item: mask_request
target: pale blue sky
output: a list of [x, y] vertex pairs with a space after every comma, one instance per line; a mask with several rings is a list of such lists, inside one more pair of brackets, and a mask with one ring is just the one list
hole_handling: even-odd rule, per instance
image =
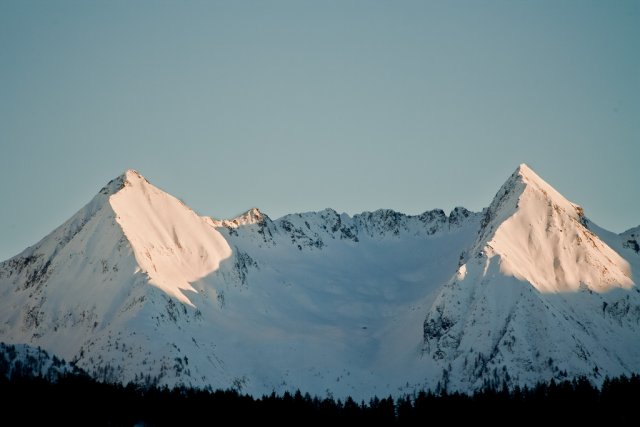
[[39, 240], [88, 202], [106, 182], [128, 168], [136, 168], [156, 185], [177, 196], [201, 214], [230, 218], [255, 205], [275, 219], [286, 213], [333, 208], [350, 214], [387, 207], [413, 214], [437, 207], [448, 211], [458, 204], [477, 211], [488, 205], [497, 190], [519, 163], [525, 162], [571, 200], [583, 205], [589, 218], [617, 233], [640, 223], [639, 161], [640, 157], [640, 1], [275, 1], [0, 1], [0, 259], [6, 259]]

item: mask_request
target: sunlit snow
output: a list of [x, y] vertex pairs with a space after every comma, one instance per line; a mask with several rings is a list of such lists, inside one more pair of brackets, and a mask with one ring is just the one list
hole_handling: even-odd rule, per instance
[[366, 397], [410, 392], [426, 387], [473, 390], [489, 383], [514, 385], [583, 374], [597, 383], [607, 375], [637, 372], [640, 368], [640, 295], [634, 283], [640, 264], [637, 228], [618, 235], [599, 228], [585, 217], [581, 208], [567, 200], [525, 165], [520, 166], [501, 188], [488, 208], [478, 214], [458, 207], [448, 215], [437, 209], [412, 217], [388, 209], [351, 216], [330, 210], [287, 215], [274, 221], [255, 208], [235, 219], [219, 220], [196, 214], [176, 198], [151, 185], [136, 171], [128, 171], [105, 186], [91, 202], [40, 242], [0, 265], [0, 341], [36, 345], [73, 362], [102, 380], [235, 389], [255, 394], [298, 389], [320, 395]]

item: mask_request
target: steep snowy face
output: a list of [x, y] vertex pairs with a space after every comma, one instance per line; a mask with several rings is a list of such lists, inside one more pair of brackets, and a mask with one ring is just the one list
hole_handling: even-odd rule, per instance
[[180, 301], [192, 305], [184, 291], [196, 292], [190, 283], [216, 270], [219, 266], [221, 261], [230, 257], [232, 252], [226, 241], [210, 222], [199, 216], [177, 199], [155, 187], [134, 170], [128, 170], [121, 179], [123, 186], [109, 198], [109, 202], [115, 213], [116, 218], [132, 248], [138, 265], [149, 277], [151, 283]]
[[570, 202], [537, 175], [523, 163], [500, 190], [488, 210], [482, 237], [476, 248], [485, 252], [489, 263], [499, 260], [501, 272], [530, 283], [541, 292], [576, 292], [583, 286], [600, 293], [619, 287], [629, 289], [633, 284], [629, 263], [582, 224], [583, 212], [581, 207]]
[[70, 360], [75, 357], [84, 342], [120, 322], [126, 322], [134, 310], [123, 310], [134, 300], [141, 298], [144, 293], [143, 286], [148, 280], [135, 261], [129, 244], [121, 228], [116, 221], [115, 214], [109, 203], [109, 198], [122, 189], [126, 178], [122, 176], [111, 181], [94, 198], [67, 221], [39, 242], [16, 256], [0, 264], [0, 336], [3, 341], [38, 345]]
[[[631, 265], [583, 224], [589, 224], [580, 207], [568, 201], [525, 165], [521, 165], [501, 188], [485, 214], [477, 239], [462, 258], [457, 274], [441, 289], [424, 322], [424, 352], [442, 366], [441, 385], [467, 390], [490, 384], [499, 386], [504, 382], [511, 385], [583, 375], [596, 382], [608, 375], [631, 374], [640, 364], [640, 348], [635, 344], [640, 338], [640, 295], [632, 280]], [[633, 237], [622, 237], [601, 231], [619, 251], [625, 244], [633, 246]]]
[[176, 199], [153, 186], [136, 172], [128, 171], [104, 186], [94, 198], [67, 221], [39, 242], [11, 259], [0, 264], [0, 338], [12, 342], [25, 342], [41, 345], [70, 360], [79, 354], [81, 348], [100, 336], [120, 327], [136, 314], [150, 298], [149, 288], [155, 288], [187, 305], [191, 304], [185, 292], [192, 289], [190, 283], [218, 268], [220, 262], [231, 255], [231, 250], [219, 232]]

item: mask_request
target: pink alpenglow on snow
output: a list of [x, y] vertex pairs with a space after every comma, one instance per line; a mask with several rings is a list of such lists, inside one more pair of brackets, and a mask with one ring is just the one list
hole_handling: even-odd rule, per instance
[[487, 209], [477, 213], [458, 207], [448, 214], [436, 208], [415, 216], [385, 209], [349, 216], [330, 209], [289, 215], [273, 220], [255, 208], [234, 219], [219, 220], [199, 215], [131, 170], [111, 181], [82, 209], [38, 243], [0, 265], [0, 342], [38, 346], [103, 379], [121, 382], [237, 389], [255, 395], [298, 390], [314, 394], [367, 399], [374, 395], [397, 395], [438, 387], [471, 392], [488, 384], [512, 386], [583, 376], [598, 384], [606, 377], [640, 372], [640, 294], [636, 285], [640, 268], [640, 227], [616, 235], [591, 222], [580, 207], [570, 202], [523, 164], [506, 180]]

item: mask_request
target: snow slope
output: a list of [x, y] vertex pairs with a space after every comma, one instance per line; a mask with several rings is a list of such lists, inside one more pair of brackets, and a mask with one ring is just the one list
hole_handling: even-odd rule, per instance
[[185, 292], [194, 292], [189, 283], [215, 269], [232, 252], [223, 237], [204, 219], [198, 216], [178, 200], [152, 186], [135, 171], [127, 171], [100, 190], [96, 197], [69, 220], [41, 241], [0, 266], [0, 336], [2, 341], [38, 345], [71, 361], [76, 361], [89, 372], [96, 371], [103, 378], [110, 371], [112, 377], [133, 381], [135, 374], [157, 376], [161, 367], [147, 367], [143, 355], [159, 354], [165, 365], [169, 364], [158, 328], [154, 329], [149, 325], [155, 317], [171, 316], [165, 312], [158, 314], [155, 305], [162, 304], [178, 309], [184, 305], [195, 311]]
[[489, 209], [494, 216], [484, 230], [496, 229], [493, 237], [485, 244], [490, 248], [488, 257], [500, 256], [501, 273], [530, 283], [541, 292], [549, 293], [578, 291], [582, 285], [597, 292], [605, 292], [617, 287], [630, 288], [632, 283], [629, 263], [581, 224], [582, 208], [569, 202], [525, 165], [521, 165], [503, 188], [502, 192]]
[[640, 364], [640, 347], [636, 344], [640, 335], [640, 298], [632, 276], [630, 263], [583, 224], [588, 222], [580, 207], [569, 202], [525, 165], [521, 165], [503, 186], [486, 212], [478, 237], [457, 273], [440, 292], [424, 323], [425, 352], [441, 365], [444, 371], [441, 383], [463, 389], [473, 389], [488, 384], [527, 384], [538, 380], [583, 375], [597, 382], [605, 377], [637, 371]]
[[237, 389], [254, 394], [299, 389], [320, 395], [351, 396], [360, 399], [436, 386], [470, 390], [488, 382], [518, 384], [582, 374], [598, 381], [603, 375], [636, 372], [640, 366], [639, 329], [640, 307], [632, 273], [639, 269], [638, 228], [618, 235], [600, 229], [524, 164], [519, 167], [481, 214], [457, 207], [448, 215], [437, 209], [413, 217], [387, 209], [350, 216], [330, 210], [287, 215], [274, 221], [255, 207], [236, 219], [222, 220], [199, 216], [175, 198], [150, 184], [136, 171], [128, 171], [105, 186], [91, 202], [39, 243], [0, 265], [0, 341], [38, 346], [68, 360], [102, 380]]
[[135, 171], [128, 170], [123, 177], [124, 187], [109, 198], [109, 203], [116, 215], [116, 219], [133, 250], [137, 262], [141, 270], [147, 273], [151, 282], [159, 288], [179, 301], [192, 305], [183, 291], [194, 291], [190, 283], [216, 270], [219, 266], [221, 261], [231, 256], [231, 250], [227, 242], [214, 228], [212, 224], [199, 216], [180, 201], [155, 187]]

